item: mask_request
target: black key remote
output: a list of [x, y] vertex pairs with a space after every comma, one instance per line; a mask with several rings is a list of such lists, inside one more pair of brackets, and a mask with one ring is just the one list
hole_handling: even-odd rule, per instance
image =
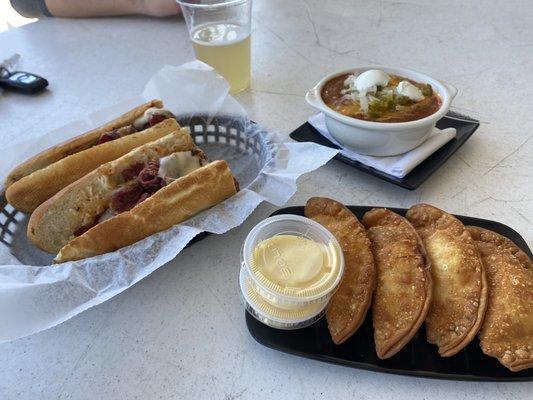
[[48, 86], [48, 82], [46, 79], [31, 73], [20, 71], [9, 72], [6, 68], [0, 66], [0, 86], [7, 90], [10, 90], [29, 94], [39, 92]]

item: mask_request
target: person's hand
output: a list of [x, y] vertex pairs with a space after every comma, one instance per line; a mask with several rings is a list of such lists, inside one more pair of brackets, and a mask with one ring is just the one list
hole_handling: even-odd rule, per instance
[[175, 0], [137, 0], [139, 13], [151, 16], [158, 17], [164, 17], [176, 15], [181, 13], [181, 9]]

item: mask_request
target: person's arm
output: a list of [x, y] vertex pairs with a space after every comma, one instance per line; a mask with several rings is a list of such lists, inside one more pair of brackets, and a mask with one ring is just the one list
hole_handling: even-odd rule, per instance
[[180, 8], [175, 0], [115, 0], [111, 1], [107, 0], [44, 0], [51, 14], [57, 17], [92, 17], [122, 15], [133, 14], [141, 14], [161, 17], [179, 14]]
[[61, 17], [91, 17], [110, 16], [134, 14], [140, 14], [161, 17], [176, 15], [180, 12], [180, 8], [175, 0], [71, 0], [11, 0], [12, 5], [21, 15], [34, 17], [42, 15]]

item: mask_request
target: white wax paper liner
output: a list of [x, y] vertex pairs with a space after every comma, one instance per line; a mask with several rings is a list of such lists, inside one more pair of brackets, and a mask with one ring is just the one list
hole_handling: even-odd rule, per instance
[[191, 62], [178, 67], [166, 66], [150, 79], [142, 95], [92, 114], [84, 121], [74, 122], [36, 139], [17, 143], [3, 149], [3, 156], [0, 160], [0, 179], [4, 179], [10, 169], [22, 160], [53, 144], [103, 123], [145, 101], [155, 98], [161, 98], [167, 107], [182, 114], [232, 115], [243, 120], [252, 134], [260, 134], [273, 149], [274, 158], [267, 163], [253, 181], [233, 197], [183, 223], [115, 252], [83, 260], [55, 265], [39, 266], [21, 265], [5, 245], [0, 246], [0, 276], [0, 343], [16, 339], [47, 329], [63, 322], [83, 311], [107, 300], [131, 286], [177, 256], [195, 236], [204, 231], [221, 234], [241, 224], [263, 200], [281, 207], [296, 191], [296, 178], [323, 165], [337, 154], [336, 150], [311, 143], [286, 143], [280, 134], [265, 131], [258, 126], [250, 125], [243, 109], [228, 93], [228, 84], [208, 66], [200, 62]]

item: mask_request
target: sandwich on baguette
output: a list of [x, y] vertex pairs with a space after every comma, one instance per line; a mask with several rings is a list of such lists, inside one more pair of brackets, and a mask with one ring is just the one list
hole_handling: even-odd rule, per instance
[[45, 150], [24, 162], [11, 171], [6, 180], [5, 184], [7, 201], [15, 208], [24, 212], [31, 212], [47, 199], [69, 184], [75, 181], [104, 163], [114, 160], [135, 148], [144, 144], [160, 138], [180, 128], [172, 113], [164, 108], [161, 100], [153, 100], [134, 109], [104, 125]]
[[186, 129], [182, 129], [159, 139], [139, 147], [122, 157], [101, 166], [65, 188], [39, 206], [31, 216], [28, 226], [28, 237], [38, 247], [49, 252], [59, 252], [54, 261], [61, 262], [76, 260], [110, 252], [129, 245], [157, 232], [165, 230], [234, 195], [239, 189], [226, 161], [209, 161], [203, 152], [195, 146]]

